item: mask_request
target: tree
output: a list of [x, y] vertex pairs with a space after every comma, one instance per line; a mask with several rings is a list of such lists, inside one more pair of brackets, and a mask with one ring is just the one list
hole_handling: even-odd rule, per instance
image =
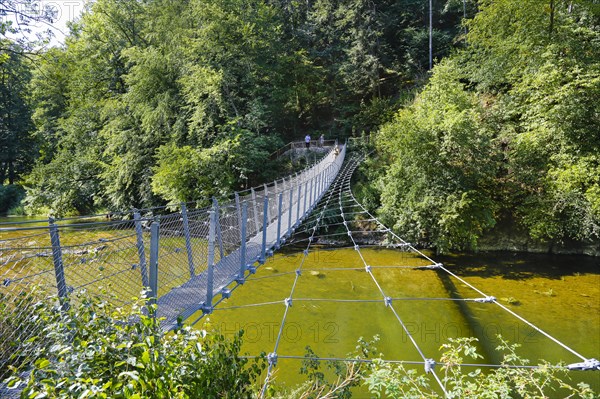
[[468, 24], [468, 47], [435, 68], [429, 83], [412, 104], [399, 112], [394, 122], [384, 128], [378, 145], [390, 164], [382, 185], [382, 211], [400, 231], [417, 240], [434, 243], [440, 249], [474, 247], [479, 236], [500, 222], [525, 231], [536, 240], [559, 242], [567, 240], [595, 240], [599, 239], [598, 197], [600, 177], [598, 173], [598, 111], [600, 65], [597, 58], [599, 37], [591, 4], [577, 3], [573, 8], [557, 2], [552, 9], [542, 7], [548, 2], [533, 0], [523, 2], [503, 0], [480, 3], [480, 12]]
[[25, 60], [19, 55], [20, 49], [13, 43], [2, 41], [2, 45], [14, 50], [6, 54], [0, 53], [0, 185], [5, 183], [14, 184], [18, 182], [21, 175], [27, 172], [35, 156], [33, 149], [33, 140], [29, 133], [31, 129], [31, 112], [26, 99], [27, 87], [30, 77], [29, 70]]
[[[391, 123], [384, 127], [377, 141], [385, 159], [389, 162], [389, 169], [382, 184], [382, 211], [390, 224], [409, 240], [431, 243], [443, 252], [451, 248], [476, 248], [477, 239], [496, 222], [498, 206], [494, 197], [494, 178], [498, 168], [499, 156], [493, 132], [485, 127], [481, 122], [485, 115], [474, 94], [466, 91], [456, 71], [456, 64], [452, 62], [443, 62], [437, 66], [431, 80], [412, 105], [400, 111]], [[477, 162], [481, 158], [487, 162]]]

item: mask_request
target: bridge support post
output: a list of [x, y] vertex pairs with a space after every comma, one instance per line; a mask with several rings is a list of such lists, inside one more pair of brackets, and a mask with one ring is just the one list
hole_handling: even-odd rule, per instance
[[326, 172], [327, 171], [323, 170], [320, 175], [319, 196], [320, 196], [323, 194], [325, 185], [325, 178]]
[[288, 218], [288, 224], [287, 235], [290, 236], [291, 234], [292, 224], [292, 220], [293, 200], [293, 188], [291, 185], [291, 180], [290, 182], [290, 195], [289, 206], [288, 213], [289, 211]]
[[143, 238], [143, 233], [140, 214], [138, 210], [134, 208], [134, 222], [136, 233], [137, 241], [136, 243], [138, 252], [139, 262], [140, 271], [142, 279], [142, 285], [144, 288], [149, 287], [148, 275], [147, 272], [145, 250]]
[[277, 228], [277, 235], [276, 248], [278, 249], [280, 248], [281, 238], [281, 222], [283, 203], [283, 194], [279, 193], [278, 211]]
[[239, 195], [236, 191], [235, 194], [235, 202], [238, 220], [238, 223], [240, 230], [242, 226], [242, 219], [240, 201]]
[[219, 245], [219, 249], [220, 259], [224, 259], [224, 250], [223, 246], [222, 233], [220, 223], [219, 207], [217, 199], [213, 197], [213, 203], [215, 215], [216, 223], [215, 228], [216, 226], [216, 232], [217, 240]]
[[261, 253], [259, 261], [262, 265], [265, 262], [266, 258], [266, 247], [267, 233], [268, 215], [267, 217], [269, 202], [268, 196], [264, 196], [263, 218], [262, 243]]
[[260, 227], [258, 217], [258, 210], [257, 205], [256, 194], [254, 188], [251, 188], [251, 192], [253, 204], [255, 228], [256, 233], [260, 232]]
[[57, 292], [65, 311], [68, 307], [68, 303], [64, 302], [68, 295], [66, 281], [64, 271], [64, 266], [62, 256], [62, 252], [58, 228], [54, 222], [54, 218], [50, 217], [49, 220], [49, 230], [51, 242], [54, 267], [56, 283], [57, 283]]
[[247, 203], [244, 201], [241, 212], [240, 225], [240, 244], [241, 242], [240, 251], [240, 271], [238, 277], [239, 278], [235, 280], [240, 284], [244, 283], [245, 278], [246, 264], [246, 238], [247, 230], [246, 232], [247, 214]]
[[182, 221], [185, 239], [186, 248], [188, 261], [188, 265], [190, 277], [194, 277], [195, 273], [195, 268], [194, 264], [192, 248], [191, 243], [191, 239], [187, 209], [185, 203], [181, 203], [181, 209]]
[[302, 186], [300, 183], [298, 186], [298, 190], [297, 207], [296, 219], [295, 226], [301, 218], [300, 214], [301, 196], [302, 190]]
[[[267, 198], [268, 198], [269, 193], [267, 184], [266, 183], [263, 185], [263, 189], [264, 197]], [[271, 218], [270, 210], [267, 206], [266, 210], [267, 214], [267, 220], [269, 220], [270, 222]]]
[[314, 205], [314, 195], [313, 188], [315, 177], [312, 177], [310, 181], [310, 187], [309, 202], [309, 210], [313, 210], [312, 209]]
[[307, 206], [308, 188], [308, 181], [306, 181], [304, 185], [304, 193], [305, 191], [304, 197], [304, 201], [302, 216], [300, 219], [303, 219], [307, 211]]
[[321, 173], [319, 173], [316, 178], [315, 197], [315, 206], [319, 198], [321, 192], [320, 188], [321, 184]]
[[160, 225], [158, 221], [154, 221], [151, 225], [150, 259], [149, 270], [149, 286], [150, 290], [149, 294], [150, 298], [149, 303], [154, 305], [158, 296], [158, 269], [159, 247], [159, 231]]
[[209, 211], [209, 220], [210, 218], [209, 227], [208, 250], [207, 279], [206, 299], [201, 308], [204, 314], [209, 314], [213, 311], [212, 303], [213, 297], [214, 275], [215, 242], [216, 220], [216, 213], [213, 207], [213, 210]]

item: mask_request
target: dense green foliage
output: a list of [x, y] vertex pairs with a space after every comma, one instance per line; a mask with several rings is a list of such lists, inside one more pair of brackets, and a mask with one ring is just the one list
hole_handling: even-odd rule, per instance
[[377, 146], [385, 162], [378, 178], [383, 212], [387, 221], [404, 236], [414, 241], [432, 243], [442, 250], [454, 248], [475, 248], [481, 235], [500, 222], [526, 232], [534, 239], [558, 242], [566, 240], [598, 240], [600, 236], [600, 70], [600, 14], [597, 5], [590, 2], [527, 0], [480, 1], [478, 14], [468, 22], [467, 47], [436, 66], [429, 82], [413, 102], [400, 110], [392, 122], [384, 126], [377, 140]]
[[[72, 305], [69, 310], [46, 301], [40, 302], [27, 317], [40, 323], [38, 329], [30, 331], [25, 342], [20, 342], [20, 349], [32, 354], [35, 361], [26, 381], [21, 379], [18, 368], [14, 369], [15, 375], [8, 380], [10, 387], [23, 389], [21, 397], [84, 398], [251, 398], [256, 388], [252, 385], [264, 368], [265, 362], [263, 358], [253, 362], [240, 358], [241, 332], [230, 341], [219, 334], [187, 328], [179, 329], [168, 335], [161, 330], [160, 322], [154, 315], [155, 305], [144, 306], [144, 300], [137, 301], [131, 313], [130, 308], [120, 308], [103, 299], [89, 297], [82, 293], [72, 298]], [[32, 364], [24, 364], [24, 369], [30, 368]]]
[[[565, 382], [566, 369], [546, 363], [539, 364], [536, 368], [524, 368], [514, 367], [528, 364], [529, 360], [520, 358], [517, 352], [518, 344], [510, 344], [499, 336], [500, 345], [495, 349], [503, 354], [502, 367], [484, 371], [480, 368], [476, 368], [469, 372], [464, 360], [481, 358], [474, 345], [475, 338], [467, 338], [449, 339], [449, 342], [442, 345], [443, 353], [435, 369], [441, 379], [448, 398], [544, 398], [555, 397], [592, 399], [597, 396], [587, 384], [571, 385]], [[377, 398], [384, 397], [393, 399], [408, 398], [440, 398], [437, 383], [427, 374], [422, 374], [401, 364], [391, 364], [381, 360], [376, 360], [364, 380], [369, 389]]]
[[[219, 332], [183, 328], [167, 334], [161, 330], [160, 320], [154, 317], [155, 305], [147, 305], [144, 297], [125, 308], [115, 306], [110, 300], [90, 296], [80, 291], [61, 305], [48, 298], [34, 300], [31, 295], [25, 299], [28, 312], [19, 312], [22, 334], [13, 337], [12, 377], [6, 379], [9, 387], [22, 390], [21, 397], [88, 398], [255, 398], [261, 386], [261, 373], [265, 370], [266, 360], [263, 356], [252, 362], [241, 356], [242, 332], [227, 340]], [[300, 371], [307, 379], [297, 387], [286, 387], [272, 381], [265, 397], [292, 399], [327, 398], [351, 398], [356, 387], [363, 385], [376, 397], [403, 398], [440, 398], [440, 387], [430, 374], [405, 365], [372, 358], [378, 356], [376, 336], [372, 341], [359, 340], [354, 352], [347, 355], [347, 361], [323, 361], [308, 347]], [[517, 355], [517, 347], [498, 337], [500, 344], [497, 350], [503, 354], [502, 367], [486, 370], [465, 366], [465, 359], [479, 359], [473, 338], [451, 339], [441, 347], [443, 351], [435, 370], [450, 398], [544, 398], [554, 396], [591, 399], [596, 396], [587, 384], [570, 385], [565, 378], [566, 368], [544, 363], [532, 368], [512, 367], [529, 364]], [[0, 312], [8, 311], [7, 307], [0, 307]], [[4, 327], [16, 329], [16, 324]]]
[[[375, 141], [379, 156], [359, 190], [362, 198], [402, 235], [411, 241], [435, 245], [439, 250], [476, 248], [480, 237], [498, 226], [522, 232], [537, 240], [553, 242], [597, 240], [600, 236], [600, 121], [598, 110], [600, 95], [600, 12], [597, 2], [546, 0], [455, 1], [434, 2], [433, 56], [439, 60], [431, 74], [425, 73], [428, 65], [428, 3], [403, 0], [346, 0], [284, 3], [259, 0], [122, 1], [100, 0], [90, 3], [82, 18], [74, 24], [64, 46], [31, 55], [32, 44], [6, 38], [6, 32], [19, 30], [5, 22], [0, 25], [0, 184], [22, 184], [28, 192], [24, 201], [28, 212], [89, 213], [102, 209], [139, 208], [218, 196], [272, 179], [279, 167], [267, 157], [285, 142], [302, 138], [306, 132], [341, 138], [381, 130]], [[3, 188], [3, 212], [20, 200], [17, 190]], [[6, 11], [27, 0], [7, 0], [0, 3]]]
[[[29, 211], [51, 210], [59, 214], [92, 212], [100, 208], [146, 207], [170, 202], [194, 200], [257, 184], [273, 177], [275, 169], [266, 156], [288, 141], [299, 140], [308, 132], [334, 138], [371, 130], [388, 120], [397, 98], [423, 78], [428, 64], [427, 4], [404, 0], [285, 2], [254, 0], [128, 1], [100, 0], [90, 3], [81, 19], [73, 24], [65, 45], [25, 59], [29, 74], [28, 93], [14, 92], [31, 115], [18, 118], [23, 124], [32, 124], [18, 142], [35, 155], [15, 174], [27, 189], [26, 205]], [[448, 54], [459, 31], [463, 12], [461, 2], [447, 1], [435, 5], [434, 57]], [[23, 0], [8, 0], [0, 4], [13, 6]]]

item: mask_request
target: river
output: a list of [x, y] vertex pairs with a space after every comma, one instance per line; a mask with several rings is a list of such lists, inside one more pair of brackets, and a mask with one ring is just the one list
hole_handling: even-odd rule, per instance
[[[289, 250], [281, 252], [271, 258], [208, 317], [198, 322], [196, 326], [218, 330], [230, 336], [240, 329], [245, 331], [243, 351], [251, 356], [274, 351], [285, 308], [282, 301], [290, 296], [295, 277], [295, 271], [301, 264], [303, 271], [293, 292], [293, 300], [281, 332], [277, 352], [281, 356], [304, 356], [308, 344], [318, 356], [343, 358], [354, 349], [360, 336], [368, 340], [377, 335], [380, 340], [375, 344], [384, 359], [422, 361], [419, 352], [390, 309], [384, 305], [382, 294], [369, 274], [365, 273], [362, 261], [353, 248], [329, 249], [314, 247], [304, 260], [302, 252]], [[497, 335], [501, 334], [508, 341], [520, 344], [518, 354], [536, 364], [541, 360], [570, 363], [580, 362], [578, 357], [493, 303], [464, 302], [464, 298], [481, 298], [480, 294], [461, 281], [441, 271], [412, 268], [429, 264], [412, 254], [398, 250], [366, 248], [361, 251], [385, 295], [394, 298], [393, 306], [417, 345], [427, 358], [439, 359], [441, 346], [449, 337], [472, 336], [479, 340], [478, 350], [485, 357], [478, 362], [498, 364], [500, 356], [494, 349], [499, 343]], [[457, 254], [440, 257], [429, 255], [486, 295], [493, 296], [501, 303], [586, 358], [600, 358], [600, 257], [493, 252], [474, 254]], [[300, 360], [280, 358], [275, 382], [289, 386], [300, 382]], [[600, 392], [600, 372], [570, 372], [572, 382], [584, 381], [592, 385], [596, 392]], [[0, 222], [16, 223], [31, 220], [26, 218], [0, 218]], [[19, 232], [5, 232], [0, 239], [13, 236]]]
[[[349, 270], [363, 266], [354, 249], [318, 250], [310, 252], [304, 263], [302, 252], [279, 254], [272, 258], [210, 316], [208, 326], [230, 335], [241, 328], [245, 330], [243, 351], [252, 355], [274, 352], [284, 310], [283, 299], [289, 297], [295, 277], [294, 271], [301, 264], [304, 271], [298, 280], [277, 350], [280, 356], [304, 356], [307, 344], [320, 356], [342, 358], [354, 350], [358, 337], [369, 339], [378, 334], [377, 348], [385, 359], [419, 361], [421, 357], [393, 314], [384, 304], [381, 294], [374, 282], [364, 270]], [[494, 304], [441, 300], [482, 297], [479, 293], [443, 272], [405, 268], [378, 268], [374, 266], [423, 265], [422, 260], [399, 250], [381, 249], [366, 249], [362, 251], [385, 295], [395, 298], [394, 307], [418, 346], [428, 358], [439, 359], [440, 347], [449, 338], [474, 336], [479, 339], [479, 352], [485, 357], [478, 362], [498, 364], [501, 356], [494, 350], [498, 344], [498, 334], [510, 342], [522, 345], [516, 353], [536, 364], [542, 360], [570, 363], [579, 362], [579, 358]], [[498, 301], [587, 358], [598, 358], [600, 354], [600, 259], [582, 256], [565, 256], [513, 253], [487, 253], [483, 254], [459, 254], [437, 258], [453, 272], [489, 296], [495, 296]], [[299, 375], [300, 359], [279, 359], [276, 380], [280, 383], [298, 383], [302, 379]], [[584, 381], [592, 385], [597, 393], [600, 388], [600, 372], [571, 372], [572, 381]]]

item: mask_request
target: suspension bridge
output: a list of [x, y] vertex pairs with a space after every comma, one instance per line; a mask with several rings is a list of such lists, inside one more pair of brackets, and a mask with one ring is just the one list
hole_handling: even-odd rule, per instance
[[[527, 325], [567, 351], [576, 361], [566, 367], [575, 370], [600, 370], [600, 361], [584, 356], [502, 304], [493, 296], [480, 290], [396, 235], [358, 202], [352, 193], [350, 181], [362, 158], [357, 155], [346, 157], [346, 145], [326, 147], [322, 159], [298, 173], [262, 186], [235, 193], [229, 201], [212, 200], [209, 206], [197, 207], [192, 204], [178, 204], [177, 211], [164, 207], [80, 218], [50, 219], [46, 222], [30, 221], [20, 226], [0, 227], [0, 299], [6, 304], [0, 324], [8, 325], [8, 319], [19, 320], [28, 310], [35, 289], [66, 299], [74, 291], [84, 289], [98, 295], [108, 290], [124, 304], [147, 287], [155, 300], [164, 331], [168, 331], [187, 321], [195, 322], [214, 311], [242, 285], [251, 290], [251, 277], [270, 256], [293, 237], [295, 245], [305, 244], [300, 262], [294, 273], [289, 295], [276, 301], [285, 307], [268, 360], [268, 368], [262, 390], [263, 394], [271, 383], [279, 359], [294, 358], [280, 351], [283, 332], [294, 302], [333, 300], [324, 298], [297, 298], [297, 287], [303, 276], [305, 262], [316, 242], [335, 234], [343, 236], [350, 243], [362, 265], [354, 269], [367, 274], [380, 298], [366, 300], [348, 297], [336, 301], [381, 303], [397, 321], [398, 333], [407, 337], [420, 358], [412, 363], [422, 365], [446, 394], [443, 382], [436, 369], [436, 360], [422, 349], [405, 322], [405, 315], [396, 307], [399, 301], [410, 299], [394, 297], [380, 280], [381, 276], [374, 272], [377, 268], [401, 268], [435, 270], [461, 282], [475, 295], [461, 300], [494, 306]], [[374, 243], [409, 253], [422, 260], [417, 266], [398, 264], [383, 266], [370, 265], [362, 249]], [[0, 367], [9, 359], [8, 343], [26, 339], [36, 331], [16, 328], [3, 332], [0, 338]], [[332, 227], [332, 217], [336, 219], [336, 233], [319, 235], [323, 228]], [[274, 304], [256, 302], [245, 306], [263, 306]], [[340, 357], [332, 360], [343, 361], [353, 360]]]

